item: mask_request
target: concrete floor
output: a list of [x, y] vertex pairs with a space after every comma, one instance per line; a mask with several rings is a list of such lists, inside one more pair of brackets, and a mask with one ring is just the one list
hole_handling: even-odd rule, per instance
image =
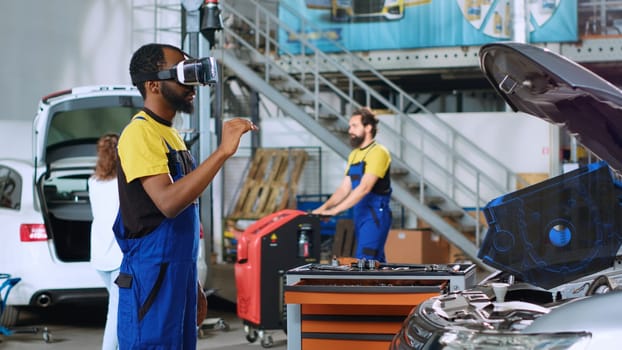
[[[38, 333], [15, 334], [1, 338], [0, 349], [5, 350], [81, 350], [100, 349], [105, 317], [105, 305], [72, 306], [56, 307], [37, 313], [25, 312], [20, 315], [20, 323], [19, 328], [30, 330], [34, 327], [40, 328]], [[217, 349], [234, 350], [263, 349], [259, 340], [249, 344], [244, 333], [242, 321], [238, 318], [233, 304], [217, 296], [211, 296], [208, 300], [209, 307], [208, 318], [213, 319], [222, 318], [229, 326], [229, 330], [207, 329], [204, 337], [200, 337], [198, 341], [197, 350]], [[287, 348], [285, 331], [279, 330], [271, 330], [266, 332], [273, 337], [273, 346], [269, 349], [282, 350]], [[51, 336], [51, 343], [45, 343], [43, 337], [43, 327], [47, 327]]]

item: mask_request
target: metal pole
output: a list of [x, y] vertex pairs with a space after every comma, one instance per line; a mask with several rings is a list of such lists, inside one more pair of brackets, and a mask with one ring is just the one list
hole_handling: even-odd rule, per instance
[[[204, 144], [209, 146], [209, 130], [210, 110], [209, 105], [205, 109], [202, 102], [205, 95], [206, 97], [205, 101], [209, 101], [209, 89], [197, 88], [197, 92], [194, 101], [194, 111], [190, 114], [189, 125], [190, 130], [198, 137], [197, 141], [191, 145], [189, 150], [198, 165], [203, 159]], [[182, 43], [186, 43], [186, 38], [188, 46], [186, 52], [193, 57], [200, 57], [200, 14], [201, 2], [197, 1], [182, 1], [182, 20], [184, 24], [182, 28]], [[209, 266], [211, 258], [209, 258], [212, 250], [212, 234], [213, 230], [212, 215], [212, 186], [209, 186], [202, 194], [199, 202], [200, 220], [203, 227], [206, 258], [206, 262]], [[208, 279], [209, 281], [209, 273], [211, 269], [208, 269]], [[200, 281], [205, 284], [207, 281]], [[201, 123], [201, 121], [206, 121], [206, 123]], [[205, 130], [201, 128], [203, 126]]]
[[527, 8], [527, 4], [525, 0], [512, 0], [512, 21], [513, 23], [512, 40], [516, 42], [527, 43], [529, 40], [529, 31], [528, 27], [529, 19], [529, 12]]

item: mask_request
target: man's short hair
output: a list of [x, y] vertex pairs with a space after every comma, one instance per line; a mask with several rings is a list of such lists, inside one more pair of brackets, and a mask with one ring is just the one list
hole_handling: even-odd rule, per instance
[[[157, 72], [165, 68], [164, 48], [167, 48], [181, 52], [183, 54], [182, 50], [172, 45], [155, 43], [148, 44], [145, 44], [135, 51], [131, 59], [129, 69], [130, 77], [138, 73], [152, 73]], [[147, 95], [146, 94], [144, 82], [141, 82], [136, 85], [143, 98]]]

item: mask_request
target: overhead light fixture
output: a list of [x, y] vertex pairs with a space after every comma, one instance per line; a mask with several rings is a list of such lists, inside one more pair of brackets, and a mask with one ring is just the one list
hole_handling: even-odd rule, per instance
[[223, 29], [221, 14], [218, 0], [205, 0], [203, 5], [201, 8], [201, 12], [200, 31], [210, 44], [210, 49], [214, 46], [215, 32]]

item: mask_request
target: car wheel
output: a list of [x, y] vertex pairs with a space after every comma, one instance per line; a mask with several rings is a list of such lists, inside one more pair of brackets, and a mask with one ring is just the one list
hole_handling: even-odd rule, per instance
[[9, 328], [15, 326], [17, 323], [19, 315], [19, 310], [17, 307], [9, 305], [5, 305], [5, 306], [4, 310], [0, 316], [0, 326], [9, 327]]

